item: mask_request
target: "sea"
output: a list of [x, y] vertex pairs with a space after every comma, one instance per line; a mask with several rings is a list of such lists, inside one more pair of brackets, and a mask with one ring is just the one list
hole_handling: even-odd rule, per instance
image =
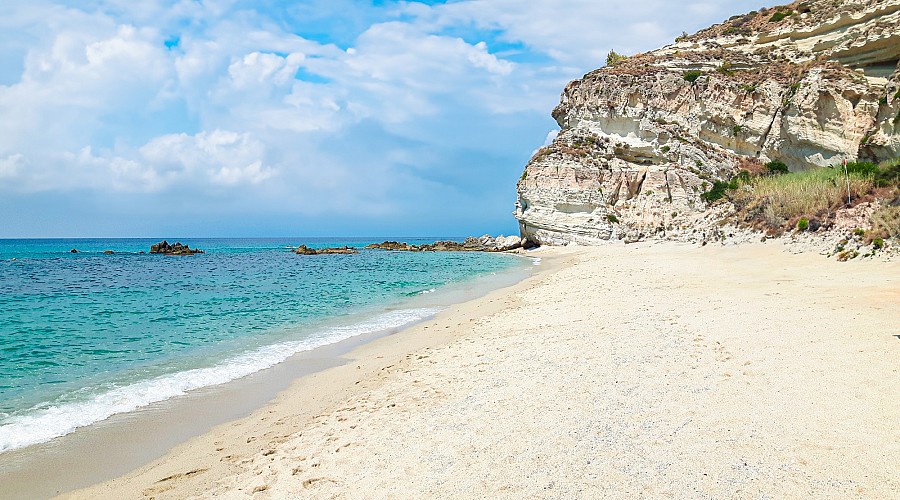
[[[0, 239], [0, 453], [45, 442], [121, 413], [131, 412], [196, 390], [225, 383], [274, 366], [293, 355], [364, 334], [397, 329], [433, 316], [473, 287], [482, 289], [522, 279], [539, 260], [515, 255], [475, 252], [398, 252], [362, 249], [359, 254], [302, 256], [289, 251], [302, 243], [314, 248], [344, 245], [361, 248], [367, 244], [397, 238], [213, 239], [184, 238], [177, 240], [206, 253], [189, 256], [149, 255], [149, 247], [159, 239]], [[446, 238], [401, 239], [416, 245]]]

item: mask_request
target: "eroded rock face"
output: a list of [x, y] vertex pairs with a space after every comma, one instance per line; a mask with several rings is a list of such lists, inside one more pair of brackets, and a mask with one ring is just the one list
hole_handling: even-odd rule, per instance
[[794, 170], [823, 167], [858, 160], [882, 161], [900, 155], [900, 0], [811, 0], [739, 16], [691, 36], [681, 37], [677, 43], [597, 70], [568, 84], [553, 115], [562, 129], [553, 143], [534, 154], [517, 186], [516, 214], [523, 237], [537, 243], [564, 244], [571, 242], [590, 244], [611, 240], [661, 236], [678, 239], [701, 239], [722, 216], [699, 198], [716, 180], [725, 180], [746, 166], [779, 160]]

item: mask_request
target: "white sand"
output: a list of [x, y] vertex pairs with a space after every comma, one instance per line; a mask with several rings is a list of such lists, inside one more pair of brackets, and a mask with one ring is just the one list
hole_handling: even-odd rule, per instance
[[724, 497], [735, 498], [833, 497], [900, 498], [900, 264], [867, 261], [840, 263], [814, 255], [790, 255], [772, 243], [728, 248], [650, 245], [545, 250], [548, 271], [519, 285], [454, 308], [433, 321], [367, 345], [351, 353], [352, 363], [305, 378], [253, 416], [222, 426], [175, 449], [166, 457], [126, 476], [70, 495], [74, 498], [181, 498], [193, 496], [224, 498], [412, 498], [435, 497], [470, 498]]

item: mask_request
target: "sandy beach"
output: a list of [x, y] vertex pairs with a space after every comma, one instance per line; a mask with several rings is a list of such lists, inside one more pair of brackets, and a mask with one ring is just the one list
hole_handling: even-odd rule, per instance
[[269, 404], [245, 418], [219, 426], [171, 450], [167, 455], [118, 479], [64, 495], [68, 498], [480, 498], [717, 497], [740, 498], [828, 497], [893, 498], [900, 496], [900, 313], [900, 264], [871, 261], [837, 262], [818, 255], [786, 253], [778, 242], [734, 247], [697, 247], [672, 244], [540, 249], [532, 255], [543, 257], [542, 270], [519, 284], [446, 310], [433, 320], [364, 345], [347, 354], [348, 363], [302, 377]]

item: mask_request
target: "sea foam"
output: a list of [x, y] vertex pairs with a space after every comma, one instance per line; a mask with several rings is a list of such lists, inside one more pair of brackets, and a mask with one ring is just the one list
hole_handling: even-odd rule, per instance
[[184, 395], [192, 390], [218, 385], [244, 377], [282, 362], [294, 354], [341, 341], [362, 334], [402, 327], [436, 314], [440, 308], [418, 308], [390, 311], [354, 325], [330, 328], [303, 340], [291, 341], [265, 346], [229, 359], [213, 366], [188, 370], [165, 375], [109, 390], [85, 400], [47, 407], [9, 417], [0, 422], [0, 453], [44, 442], [70, 433], [77, 429], [106, 419], [114, 415], [133, 411], [151, 404]]

